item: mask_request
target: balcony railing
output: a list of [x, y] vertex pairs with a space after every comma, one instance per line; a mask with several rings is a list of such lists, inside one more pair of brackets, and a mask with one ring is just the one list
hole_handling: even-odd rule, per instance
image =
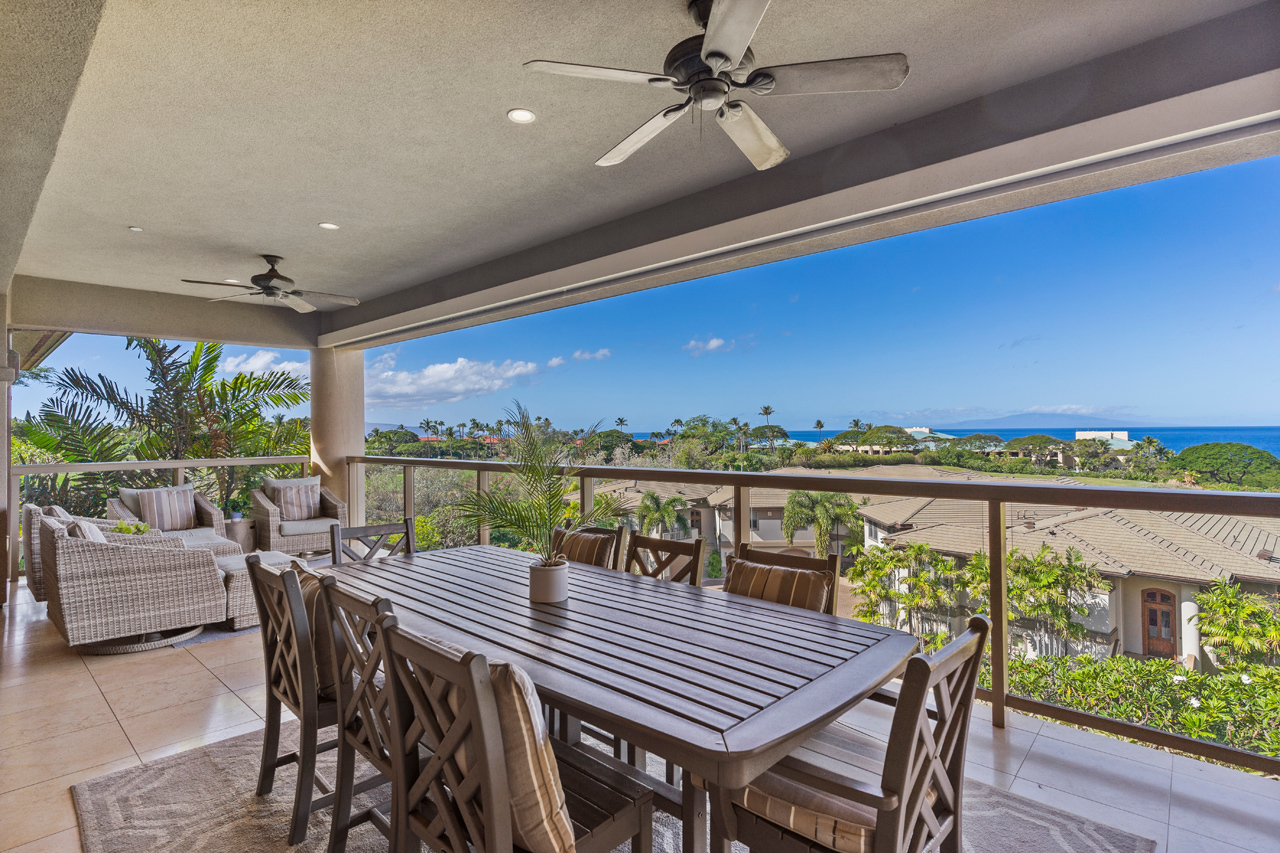
[[[750, 540], [750, 490], [754, 488], [885, 496], [938, 498], [982, 502], [987, 520], [985, 548], [990, 560], [990, 615], [993, 621], [990, 657], [991, 690], [979, 690], [980, 698], [991, 703], [993, 726], [1004, 728], [1008, 708], [1272, 775], [1280, 774], [1280, 759], [1225, 745], [1067, 708], [1010, 693], [1008, 595], [1009, 504], [1036, 504], [1078, 509], [1088, 508], [1280, 518], [1280, 494], [1072, 485], [1057, 483], [929, 479], [894, 479], [795, 473], [784, 474], [597, 466], [572, 469], [579, 479], [581, 505], [591, 507], [596, 480], [639, 480], [650, 482], [731, 486], [733, 544]], [[405, 514], [415, 514], [415, 469], [474, 472], [476, 489], [489, 490], [491, 475], [513, 472], [514, 466], [503, 461], [419, 459], [353, 455], [346, 461], [355, 468], [349, 482], [363, 486], [362, 466], [402, 466]], [[363, 508], [365, 494], [349, 494], [350, 506]], [[481, 545], [489, 543], [489, 531], [482, 528], [477, 535]]]

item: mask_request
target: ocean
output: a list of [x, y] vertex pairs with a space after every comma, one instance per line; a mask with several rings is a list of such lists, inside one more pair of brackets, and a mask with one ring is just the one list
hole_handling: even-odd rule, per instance
[[[1179, 452], [1187, 447], [1199, 444], [1215, 442], [1237, 442], [1253, 446], [1280, 456], [1280, 426], [1246, 426], [1242, 427], [1145, 427], [1128, 429], [1130, 440], [1138, 440], [1148, 435], [1155, 437], [1174, 452]], [[1075, 439], [1075, 429], [1001, 429], [993, 432], [1005, 440], [1032, 435], [1043, 434], [1067, 440]], [[818, 442], [818, 431], [810, 430], [787, 430], [793, 441]], [[949, 431], [940, 429], [939, 431], [958, 436], [969, 435], [986, 430], [961, 430]], [[822, 438], [832, 437], [840, 433], [840, 429], [822, 430]], [[648, 438], [648, 433], [636, 432], [636, 438]]]

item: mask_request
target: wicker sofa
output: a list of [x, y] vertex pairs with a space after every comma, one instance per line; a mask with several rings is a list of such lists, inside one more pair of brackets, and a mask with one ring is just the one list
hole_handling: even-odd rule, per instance
[[[53, 507], [43, 507], [33, 504], [23, 504], [22, 509], [21, 525], [22, 537], [22, 550], [28, 586], [36, 601], [45, 601], [47, 597], [40, 547], [40, 518], [52, 514]], [[108, 533], [116, 525], [117, 521], [79, 517], [73, 517], [73, 521], [83, 521], [91, 523]], [[143, 536], [160, 537], [160, 531], [150, 531]]]
[[[257, 624], [258, 619], [243, 555], [216, 557], [213, 552], [187, 540], [168, 536], [119, 534], [105, 530], [106, 544], [70, 536], [65, 526], [56, 519], [39, 515], [39, 544], [50, 619], [70, 645], [79, 646], [229, 621], [235, 630]], [[149, 644], [130, 643], [108, 648], [104, 651], [131, 651], [167, 643], [153, 639]], [[291, 561], [285, 553], [260, 554], [268, 565], [285, 566]]]
[[[242, 552], [240, 546], [226, 537], [226, 523], [223, 511], [197, 490], [194, 494], [195, 513], [197, 526], [186, 530], [161, 531], [162, 536], [194, 541], [192, 546], [211, 551], [218, 556], [241, 556]], [[122, 520], [134, 523], [142, 522], [135, 510], [130, 507], [121, 496], [107, 500], [107, 515], [109, 520]]]
[[262, 551], [271, 551], [295, 554], [330, 550], [332, 544], [330, 530], [334, 523], [347, 528], [347, 505], [326, 488], [320, 487], [320, 517], [298, 521], [282, 521], [279, 508], [260, 488], [251, 491], [251, 516], [255, 523], [257, 548]]

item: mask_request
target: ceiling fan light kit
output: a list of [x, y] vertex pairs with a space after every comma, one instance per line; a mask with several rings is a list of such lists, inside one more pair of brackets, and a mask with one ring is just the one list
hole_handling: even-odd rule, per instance
[[680, 42], [667, 54], [662, 74], [543, 60], [528, 61], [523, 67], [534, 72], [655, 86], [687, 95], [685, 100], [658, 113], [595, 162], [606, 167], [621, 163], [692, 108], [715, 113], [718, 124], [758, 170], [771, 168], [784, 160], [790, 153], [749, 104], [733, 96], [744, 93], [762, 96], [833, 94], [897, 89], [910, 73], [906, 55], [894, 54], [844, 58], [756, 69], [750, 44], [770, 0], [691, 0], [688, 7], [692, 20], [706, 32]]
[[252, 276], [250, 285], [241, 284], [233, 280], [224, 280], [220, 282], [182, 279], [184, 283], [240, 288], [249, 291], [207, 300], [213, 302], [247, 298], [262, 298], [273, 304], [288, 307], [300, 313], [314, 312], [318, 309], [310, 300], [321, 300], [348, 306], [360, 305], [358, 298], [301, 289], [296, 287], [294, 280], [278, 272], [277, 267], [284, 259], [280, 255], [261, 255], [269, 266], [269, 271]]

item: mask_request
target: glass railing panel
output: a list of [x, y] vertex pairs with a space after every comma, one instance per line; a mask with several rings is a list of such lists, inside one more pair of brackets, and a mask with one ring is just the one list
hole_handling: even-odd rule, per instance
[[414, 501], [415, 539], [418, 550], [433, 550], [476, 544], [478, 537], [478, 528], [463, 519], [457, 505], [476, 490], [477, 474], [473, 471], [414, 468], [413, 472], [414, 482]]

